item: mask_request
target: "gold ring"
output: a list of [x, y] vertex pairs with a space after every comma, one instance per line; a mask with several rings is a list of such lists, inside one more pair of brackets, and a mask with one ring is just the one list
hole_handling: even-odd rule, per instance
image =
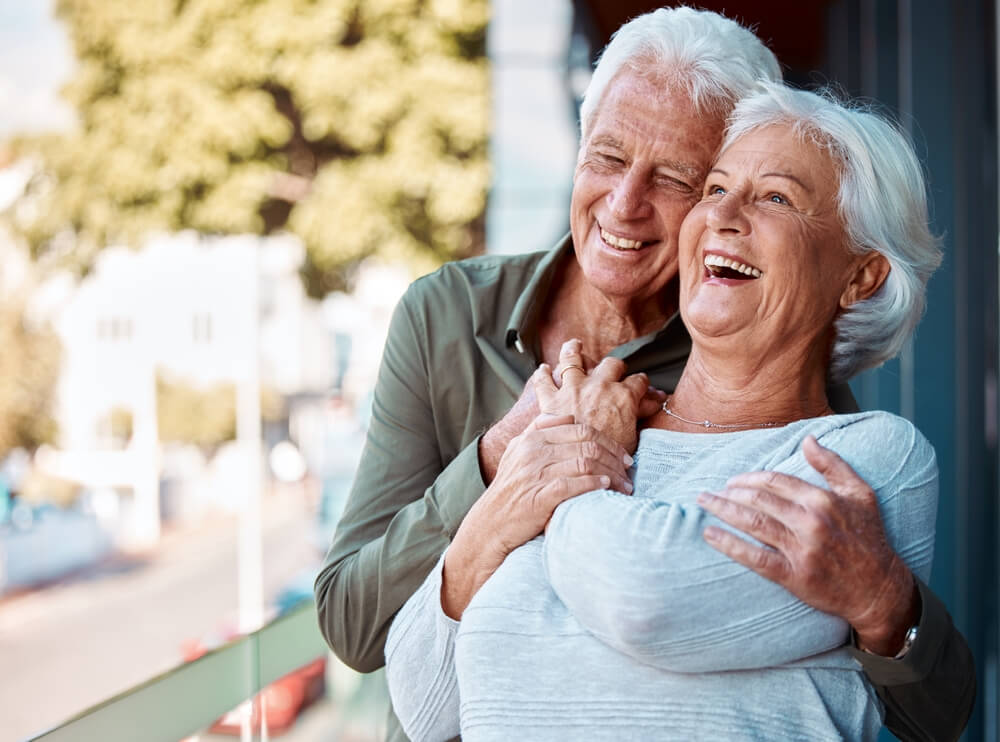
[[582, 366], [574, 364], [570, 364], [563, 367], [560, 372], [564, 376], [565, 372], [571, 369], [575, 369], [579, 370], [586, 375], [586, 370]]

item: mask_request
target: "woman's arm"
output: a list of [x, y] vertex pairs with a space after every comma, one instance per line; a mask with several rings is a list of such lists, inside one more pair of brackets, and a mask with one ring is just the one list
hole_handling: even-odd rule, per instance
[[443, 556], [416, 593], [404, 605], [389, 628], [385, 651], [386, 673], [392, 705], [408, 737], [415, 742], [451, 739], [459, 735], [459, 694], [454, 661], [454, 647], [459, 623], [447, 617], [441, 609], [440, 599]]
[[544, 555], [546, 571], [555, 592], [583, 626], [603, 641], [639, 661], [673, 672], [704, 672], [773, 666], [832, 649], [845, 643], [848, 633], [847, 623], [809, 608], [775, 584], [767, 581], [709, 548], [701, 537], [704, 526], [714, 520], [699, 508], [602, 491], [587, 494], [556, 510], [546, 534]]
[[[581, 497], [557, 510], [548, 528], [545, 549], [546, 567], [554, 589], [582, 624], [604, 641], [643, 662], [674, 671], [693, 672], [772, 666], [806, 657], [844, 644], [848, 623], [803, 604], [783, 588], [726, 558], [702, 541], [705, 524], [723, 525], [698, 507], [597, 492]], [[937, 481], [932, 449], [918, 433], [899, 427], [899, 419], [880, 415], [832, 431], [823, 441], [857, 466], [868, 481], [881, 482], [878, 491], [887, 531], [904, 561], [920, 575], [929, 571]], [[822, 482], [799, 451], [775, 468]]]

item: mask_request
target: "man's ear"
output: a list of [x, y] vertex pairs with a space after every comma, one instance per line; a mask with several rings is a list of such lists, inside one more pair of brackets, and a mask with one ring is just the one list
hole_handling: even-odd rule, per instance
[[882, 285], [890, 273], [890, 263], [881, 253], [873, 252], [862, 257], [857, 266], [855, 274], [840, 298], [840, 308], [845, 309], [857, 302], [871, 297]]

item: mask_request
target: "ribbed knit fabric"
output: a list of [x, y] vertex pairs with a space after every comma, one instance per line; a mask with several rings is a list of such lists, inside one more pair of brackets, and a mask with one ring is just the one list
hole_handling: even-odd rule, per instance
[[823, 480], [806, 462], [798, 446], [808, 433], [846, 459], [877, 493], [891, 544], [920, 578], [928, 578], [932, 554], [938, 476], [932, 447], [908, 421], [880, 412], [806, 419], [784, 427], [715, 434], [688, 434], [656, 430], [643, 431], [636, 456], [633, 497], [597, 490], [559, 506], [545, 535], [514, 551], [470, 603], [459, 625], [440, 611], [440, 563], [396, 618], [386, 643], [387, 671], [394, 708], [413, 740], [447, 739], [461, 732], [463, 740], [693, 740], [874, 740], [881, 723], [881, 704], [844, 646], [849, 631], [845, 622], [808, 607], [784, 590], [717, 553], [701, 539], [704, 526], [718, 521], [694, 504], [699, 492], [721, 490], [730, 475], [760, 469], [789, 473], [826, 488]]

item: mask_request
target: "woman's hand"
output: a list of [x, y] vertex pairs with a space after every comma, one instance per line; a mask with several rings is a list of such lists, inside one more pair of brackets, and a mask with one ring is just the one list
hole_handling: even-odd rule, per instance
[[444, 613], [458, 621], [471, 599], [511, 551], [542, 533], [556, 506], [565, 500], [592, 490], [611, 487], [628, 494], [632, 488], [625, 472], [632, 460], [623, 447], [606, 435], [587, 425], [573, 423], [573, 418], [541, 415], [511, 441], [502, 457], [494, 479], [463, 520], [445, 556], [441, 601]]
[[541, 412], [550, 415], [572, 415], [575, 421], [596, 428], [620, 444], [629, 452], [634, 452], [638, 441], [637, 424], [639, 418], [655, 413], [662, 402], [662, 397], [649, 387], [648, 377], [642, 373], [630, 375], [622, 379], [626, 365], [619, 359], [606, 357], [589, 374], [585, 368], [580, 340], [572, 339], [563, 344], [555, 376], [560, 378], [561, 385], [557, 386], [552, 369], [546, 364], [542, 364], [531, 378]]

